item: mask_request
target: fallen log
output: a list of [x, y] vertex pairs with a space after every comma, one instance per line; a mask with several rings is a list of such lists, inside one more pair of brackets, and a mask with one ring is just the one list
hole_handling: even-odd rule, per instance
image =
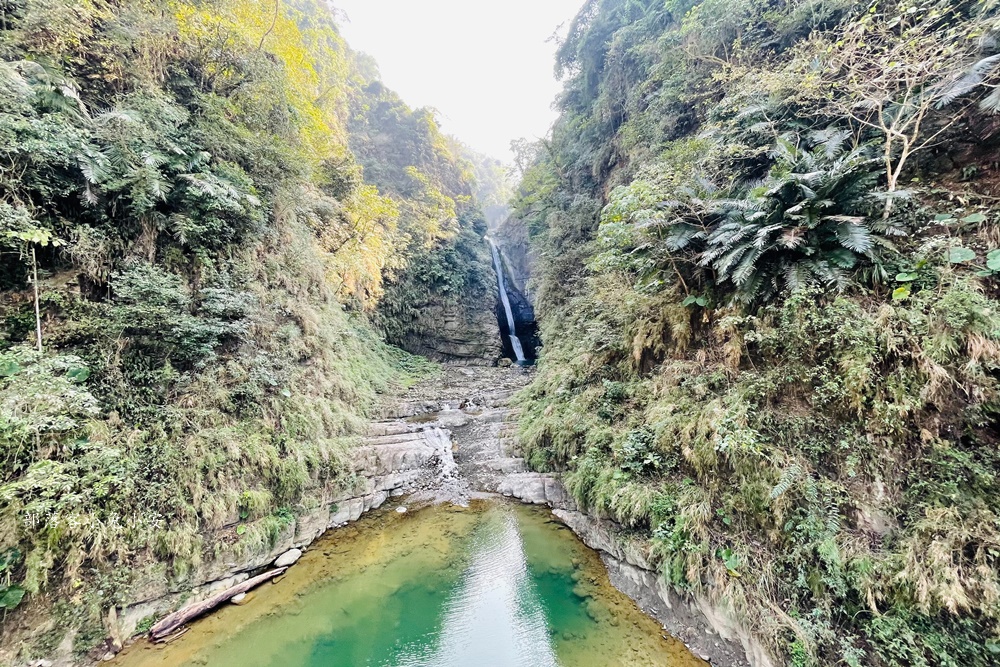
[[195, 603], [173, 613], [163, 619], [152, 627], [148, 633], [153, 640], [158, 640], [172, 633], [182, 625], [226, 602], [236, 595], [249, 591], [257, 586], [282, 574], [286, 571], [286, 567], [275, 569], [218, 593], [201, 602]]
[[190, 629], [190, 627], [184, 627], [172, 634], [166, 636], [159, 639], [153, 640], [155, 644], [166, 644], [172, 642], [177, 639], [186, 634]]

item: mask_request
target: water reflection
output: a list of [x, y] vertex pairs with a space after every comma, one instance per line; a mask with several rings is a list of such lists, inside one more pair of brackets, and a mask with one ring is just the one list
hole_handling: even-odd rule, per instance
[[558, 663], [549, 635], [544, 606], [531, 579], [516, 516], [508, 507], [491, 509], [473, 534], [469, 547], [471, 564], [446, 603], [441, 635], [430, 655], [419, 645], [404, 652], [395, 664], [386, 663], [385, 667], [465, 667], [471, 665], [494, 665], [498, 667], [557, 667]]
[[188, 634], [165, 646], [136, 645], [112, 663], [121, 667], [174, 667], [190, 665], [229, 667], [692, 667], [705, 665], [677, 642], [663, 638], [659, 625], [611, 586], [600, 559], [546, 511], [500, 502], [478, 502], [467, 508], [440, 506], [400, 515], [389, 510], [324, 536], [280, 582], [257, 589], [247, 606], [228, 606], [194, 624]]

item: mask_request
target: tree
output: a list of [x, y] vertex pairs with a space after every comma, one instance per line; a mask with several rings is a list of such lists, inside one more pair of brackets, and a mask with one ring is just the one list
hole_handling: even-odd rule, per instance
[[977, 25], [961, 16], [958, 8], [947, 2], [917, 7], [903, 2], [881, 12], [877, 3], [863, 16], [849, 25], [837, 43], [828, 45], [830, 69], [829, 101], [834, 111], [851, 119], [861, 127], [878, 131], [884, 138], [883, 159], [888, 193], [884, 210], [884, 219], [891, 215], [900, 179], [907, 164], [914, 154], [936, 144], [963, 116], [963, 109], [944, 114], [934, 114], [942, 98], [942, 83], [961, 70], [973, 53]]
[[541, 141], [532, 141], [526, 138], [521, 138], [510, 141], [510, 148], [514, 158], [515, 174], [518, 180], [522, 179], [526, 173], [539, 159], [543, 153], [545, 144]]
[[32, 280], [34, 295], [34, 305], [36, 325], [36, 346], [39, 353], [43, 351], [38, 282], [38, 266], [36, 252], [36, 246], [45, 247], [49, 246], [58, 247], [64, 245], [63, 241], [55, 237], [51, 231], [41, 228], [32, 228], [21, 231], [12, 231], [5, 233], [8, 237], [24, 243], [24, 252], [30, 254], [32, 269]]

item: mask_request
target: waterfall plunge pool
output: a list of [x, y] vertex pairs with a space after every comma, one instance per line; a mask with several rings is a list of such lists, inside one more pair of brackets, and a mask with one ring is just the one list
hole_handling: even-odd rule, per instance
[[628, 597], [612, 587], [600, 558], [546, 510], [485, 499], [464, 507], [441, 505], [401, 514], [388, 510], [378, 511], [347, 527], [329, 532], [280, 580], [257, 589], [247, 605], [229, 605], [194, 623], [187, 634], [164, 646], [141, 642], [125, 650], [112, 664], [122, 667], [169, 667], [193, 665], [216, 667], [689, 667], [705, 665], [676, 640], [665, 637], [657, 621], [645, 616]]

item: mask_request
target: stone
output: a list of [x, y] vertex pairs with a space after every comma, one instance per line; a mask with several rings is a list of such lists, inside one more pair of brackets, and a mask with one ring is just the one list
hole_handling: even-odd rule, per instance
[[408, 331], [400, 340], [391, 341], [409, 352], [427, 357], [433, 360], [469, 366], [491, 366], [501, 356], [500, 331], [496, 311], [499, 295], [495, 289], [489, 289], [483, 294], [463, 294], [460, 299], [452, 301], [431, 297], [429, 302], [412, 304], [413, 319], [406, 324]]
[[244, 593], [240, 593], [231, 598], [230, 602], [233, 604], [238, 606], [243, 604], [248, 601], [248, 595], [245, 591]]
[[437, 421], [439, 425], [445, 428], [456, 428], [464, 426], [470, 423], [471, 418], [463, 412], [459, 410], [448, 410], [440, 413]]
[[110, 635], [109, 640], [111, 644], [111, 650], [116, 653], [122, 650], [124, 643], [123, 638], [120, 631], [117, 607], [113, 605], [109, 608], [106, 620], [105, 625]]
[[287, 551], [276, 559], [274, 563], [275, 567], [288, 567], [296, 563], [301, 557], [303, 553], [300, 549], [294, 548]]
[[326, 531], [330, 521], [330, 510], [329, 505], [324, 505], [304, 513], [296, 518], [295, 528], [293, 540], [293, 547], [300, 548], [311, 543]]
[[407, 512], [407, 508], [404, 506], [398, 506], [395, 511], [400, 514], [404, 514]]

